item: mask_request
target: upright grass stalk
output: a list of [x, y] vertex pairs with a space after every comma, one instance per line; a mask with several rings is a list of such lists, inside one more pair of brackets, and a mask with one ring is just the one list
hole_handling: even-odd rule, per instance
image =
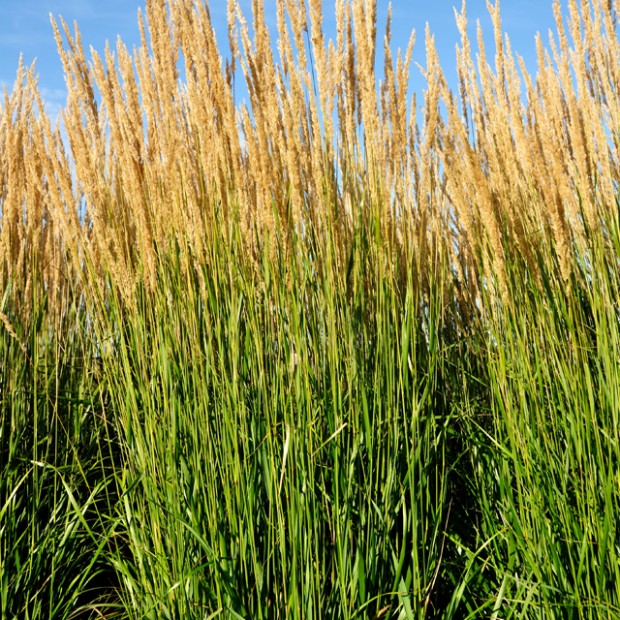
[[[78, 29], [52, 21], [69, 89], [60, 129], [49, 122], [33, 69], [19, 65], [16, 86], [0, 107], [0, 613], [7, 618], [127, 617], [132, 618], [340, 618], [615, 617], [620, 606], [618, 547], [618, 229], [618, 66], [617, 2], [569, 0], [565, 16], [555, 1], [557, 32], [546, 51], [539, 37], [537, 75], [530, 76], [502, 33], [499, 5], [490, 6], [496, 55], [490, 63], [480, 34], [475, 62], [464, 8], [455, 16], [462, 40], [457, 51], [458, 97], [448, 89], [430, 31], [426, 31], [422, 122], [407, 99], [413, 38], [406, 52], [392, 57], [390, 16], [384, 39], [384, 77], [377, 89], [377, 2], [336, 0], [336, 40], [325, 40], [322, 2], [277, 1], [277, 34], [268, 28], [262, 3], [253, 1], [252, 29], [235, 0], [228, 2], [230, 57], [219, 51], [207, 4], [196, 0], [149, 0], [139, 19], [141, 41], [132, 55], [122, 42], [87, 60]], [[249, 104], [235, 102], [235, 82], [243, 75]]]
[[33, 284], [30, 305], [34, 313], [29, 324], [22, 323], [17, 312], [8, 307], [6, 294], [3, 315], [12, 319], [13, 336], [5, 332], [0, 340], [0, 615], [8, 619], [66, 619], [96, 609], [113, 609], [114, 597], [109, 597], [117, 578], [103, 554], [112, 530], [111, 509], [114, 504], [110, 490], [112, 445], [106, 431], [101, 385], [93, 348], [84, 331], [83, 314], [66, 291], [68, 304], [63, 322], [51, 325], [45, 296]]
[[591, 238], [591, 251], [574, 262], [582, 267], [567, 291], [562, 281], [541, 270], [546, 289], [538, 290], [522, 261], [515, 261], [510, 272], [513, 304], [501, 305], [488, 324], [486, 381], [489, 392], [490, 421], [483, 421], [473, 410], [470, 431], [480, 444], [472, 455], [475, 493], [481, 500], [480, 539], [493, 541], [474, 561], [495, 576], [496, 590], [489, 589], [487, 602], [498, 618], [520, 613], [550, 617], [592, 618], [613, 617], [618, 614], [618, 549], [616, 527], [620, 492], [617, 481], [618, 444], [616, 438], [618, 407], [616, 399], [617, 361], [618, 313], [613, 301], [618, 288], [617, 273], [602, 258], [606, 254], [597, 234]]
[[[126, 446], [117, 480], [121, 495], [118, 536], [125, 542], [112, 559], [124, 581], [128, 607], [136, 617], [201, 617], [217, 611], [242, 617], [369, 617], [403, 609], [408, 617], [424, 617], [433, 607], [442, 570], [448, 465], [445, 459], [445, 427], [448, 418], [436, 397], [440, 362], [434, 310], [424, 331], [414, 323], [417, 301], [412, 285], [401, 294], [381, 271], [376, 272], [376, 294], [369, 296], [357, 288], [363, 271], [372, 268], [367, 250], [353, 250], [350, 280], [343, 280], [327, 254], [320, 270], [301, 252], [291, 265], [265, 255], [260, 282], [254, 278], [252, 264], [240, 259], [234, 239], [219, 239], [214, 231], [214, 258], [200, 277], [168, 259], [158, 267], [161, 278], [157, 296], [141, 291], [137, 311], [125, 321], [116, 356], [107, 360], [106, 373], [112, 383], [112, 398]], [[109, 308], [118, 321], [120, 305]], [[202, 277], [206, 291], [199, 295]]]

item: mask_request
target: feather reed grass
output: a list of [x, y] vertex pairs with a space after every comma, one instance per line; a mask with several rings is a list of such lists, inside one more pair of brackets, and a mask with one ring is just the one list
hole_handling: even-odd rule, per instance
[[[35, 68], [19, 64], [15, 86], [0, 105], [0, 610], [2, 618], [540, 618], [612, 618], [620, 614], [619, 499], [620, 222], [618, 218], [620, 46], [616, 23], [617, 1], [554, 2], [557, 27], [547, 46], [537, 38], [538, 68], [531, 76], [503, 33], [499, 5], [490, 4], [496, 57], [489, 59], [479, 30], [475, 59], [464, 6], [454, 14], [462, 38], [457, 50], [458, 90], [448, 88], [430, 30], [424, 34], [423, 98], [410, 100], [414, 35], [404, 53], [391, 51], [391, 15], [380, 46], [376, 0], [335, 0], [336, 37], [327, 41], [322, 1], [277, 0], [277, 34], [268, 29], [262, 2], [252, 2], [251, 22], [234, 0], [228, 2], [229, 50], [222, 54], [206, 3], [188, 0], [148, 0], [139, 18], [141, 40], [132, 53], [121, 40], [87, 58], [78, 28], [51, 19], [69, 91], [60, 124], [52, 126], [37, 86]], [[375, 61], [382, 48], [384, 73], [379, 84]], [[242, 79], [249, 103], [235, 100]]]

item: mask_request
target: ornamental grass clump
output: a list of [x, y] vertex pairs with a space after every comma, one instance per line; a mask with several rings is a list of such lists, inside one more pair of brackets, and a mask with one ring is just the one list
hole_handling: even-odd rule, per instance
[[494, 31], [494, 59], [485, 49], [482, 31], [470, 42], [465, 3], [456, 14], [458, 88], [453, 93], [444, 75], [430, 30], [424, 34], [425, 66], [412, 66], [414, 36], [405, 51], [392, 51], [390, 10], [384, 34], [377, 31], [377, 2], [335, 0], [336, 31], [329, 39], [321, 1], [277, 0], [275, 29], [269, 29], [262, 2], [253, 1], [251, 17], [228, 1], [228, 50], [217, 42], [208, 4], [197, 0], [149, 0], [139, 16], [140, 42], [131, 52], [122, 41], [86, 55], [78, 27], [51, 19], [67, 84], [67, 101], [56, 126], [46, 114], [33, 67], [18, 66], [16, 83], [0, 106], [0, 614], [4, 618], [587, 618], [620, 615], [619, 499], [620, 226], [618, 222], [620, 45], [616, 25], [617, 1], [554, 2], [557, 29], [546, 44], [537, 38], [538, 70], [531, 75], [503, 33], [499, 5], [488, 4]]

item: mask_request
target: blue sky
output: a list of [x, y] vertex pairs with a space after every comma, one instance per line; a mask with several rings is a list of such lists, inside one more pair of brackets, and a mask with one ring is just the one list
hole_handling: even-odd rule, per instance
[[[102, 52], [108, 39], [113, 45], [119, 35], [130, 48], [138, 42], [137, 10], [144, 6], [145, 0], [0, 0], [0, 87], [6, 85], [11, 89], [14, 82], [20, 52], [28, 65], [36, 58], [40, 89], [48, 104], [48, 109], [54, 116], [65, 97], [64, 79], [48, 15], [61, 16], [69, 23], [78, 22], [86, 50], [91, 46]], [[461, 0], [392, 0], [393, 16], [393, 47], [406, 47], [412, 29], [416, 29], [417, 37], [414, 61], [424, 63], [424, 30], [427, 21], [434, 34], [442, 65], [450, 82], [454, 83], [455, 46], [458, 40], [453, 7], [461, 8]], [[551, 0], [502, 0], [503, 29], [509, 34], [514, 50], [523, 56], [530, 71], [535, 71], [535, 54], [534, 39], [536, 32], [541, 32], [546, 43], [548, 28], [554, 28]], [[493, 52], [491, 24], [486, 7], [486, 0], [469, 0], [467, 6], [472, 38], [475, 37], [475, 22], [479, 19], [486, 34], [488, 52]], [[227, 46], [226, 15], [226, 0], [209, 0], [215, 27], [222, 46]], [[333, 22], [334, 0], [324, 0], [327, 35]], [[388, 0], [377, 0], [381, 33], [385, 22]], [[275, 26], [275, 0], [265, 0], [267, 20]], [[423, 86], [418, 69], [413, 67], [412, 88], [419, 91]], [[241, 8], [249, 15], [251, 0], [240, 0]]]

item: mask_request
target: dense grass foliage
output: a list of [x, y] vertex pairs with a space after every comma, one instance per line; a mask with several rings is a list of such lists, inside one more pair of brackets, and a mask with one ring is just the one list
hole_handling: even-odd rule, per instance
[[[595, 0], [556, 5], [558, 31], [548, 53], [540, 40], [538, 75], [519, 74], [508, 40], [502, 38], [499, 8], [491, 6], [497, 51], [493, 69], [483, 52], [474, 64], [464, 10], [456, 16], [461, 33], [458, 98], [446, 86], [429, 32], [426, 39], [425, 95], [418, 124], [416, 102], [406, 102], [412, 49], [394, 59], [386, 32], [381, 86], [375, 73], [377, 3], [336, 0], [337, 40], [325, 41], [320, 0], [278, 2], [278, 56], [258, 0], [250, 29], [234, 1], [229, 2], [230, 55], [220, 56], [206, 5], [188, 0], [148, 0], [140, 45], [132, 57], [122, 43], [87, 62], [78, 33], [53, 23], [70, 93], [57, 129], [44, 112], [33, 69], [19, 68], [17, 84], [0, 107], [0, 614], [3, 619], [378, 618], [614, 618], [620, 616], [620, 310], [619, 131], [620, 47], [615, 18], [618, 3]], [[248, 106], [234, 104], [241, 71], [249, 92]]]

